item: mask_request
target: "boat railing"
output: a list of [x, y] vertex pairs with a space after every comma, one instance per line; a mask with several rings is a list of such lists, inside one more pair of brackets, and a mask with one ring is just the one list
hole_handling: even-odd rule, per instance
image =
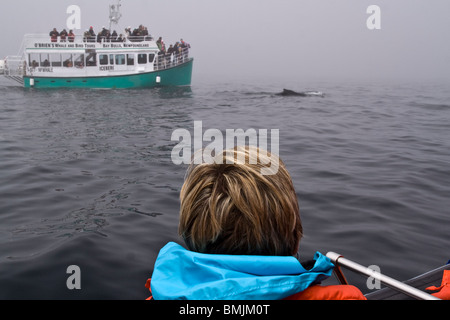
[[348, 284], [348, 283], [340, 267], [344, 267], [350, 270], [366, 277], [374, 279], [396, 291], [401, 292], [415, 299], [420, 300], [441, 300], [434, 296], [409, 285], [403, 282], [396, 280], [371, 269], [363, 266], [350, 260], [345, 258], [341, 255], [337, 253], [333, 252], [329, 252], [325, 255], [334, 263], [336, 267], [334, 271], [336, 276], [341, 284]]
[[3, 75], [7, 78], [17, 82], [21, 84], [23, 84], [23, 76], [26, 75], [26, 63], [22, 56], [7, 56], [4, 61], [4, 66]]
[[22, 56], [8, 56], [5, 58], [4, 75], [9, 76], [23, 76], [25, 73], [25, 62]]
[[63, 44], [72, 43], [79, 43], [77, 44], [86, 43], [120, 43], [122, 42], [129, 43], [149, 41], [154, 41], [154, 38], [150, 36], [138, 36], [120, 37], [120, 35], [112, 37], [94, 36], [87, 35], [83, 34], [76, 34], [73, 36], [67, 36], [64, 38], [59, 37], [53, 38], [46, 34], [28, 34], [24, 36], [27, 43], [65, 43]]
[[182, 48], [181, 52], [174, 54], [165, 53], [162, 51], [160, 51], [155, 60], [154, 66], [155, 70], [161, 70], [166, 69], [177, 66], [189, 61], [189, 48]]

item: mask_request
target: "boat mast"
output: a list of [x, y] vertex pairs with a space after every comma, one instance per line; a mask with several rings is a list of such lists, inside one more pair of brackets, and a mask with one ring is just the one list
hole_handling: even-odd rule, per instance
[[109, 30], [112, 31], [112, 27], [113, 23], [116, 27], [117, 26], [122, 15], [120, 11], [121, 6], [121, 0], [118, 0], [116, 5], [110, 5], [110, 17], [109, 15], [110, 23]]

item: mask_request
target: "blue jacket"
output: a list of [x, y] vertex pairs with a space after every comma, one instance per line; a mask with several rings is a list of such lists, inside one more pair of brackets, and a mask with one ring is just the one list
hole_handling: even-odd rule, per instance
[[328, 258], [318, 252], [314, 256], [314, 265], [310, 270], [306, 270], [296, 258], [291, 256], [256, 256], [205, 254], [189, 251], [174, 243], [168, 243], [159, 253], [154, 269], [151, 282], [151, 292], [155, 300], [173, 300], [177, 299], [200, 300], [273, 300], [282, 299], [304, 290], [310, 286], [318, 283], [331, 275], [334, 266]]

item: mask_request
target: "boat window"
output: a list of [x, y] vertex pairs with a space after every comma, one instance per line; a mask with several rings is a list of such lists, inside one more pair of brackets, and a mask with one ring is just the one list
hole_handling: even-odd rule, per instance
[[61, 54], [57, 53], [52, 53], [51, 55], [50, 53], [50, 58], [51, 66], [54, 67], [61, 67], [62, 65], [61, 58]]
[[149, 54], [149, 63], [153, 63], [154, 62], [155, 54]]
[[75, 67], [82, 68], [83, 68], [85, 64], [84, 61], [84, 54], [74, 54], [73, 57], [73, 59]]
[[40, 54], [40, 66], [43, 67], [50, 67], [50, 59], [49, 54]]
[[93, 66], [97, 66], [96, 55], [97, 54], [89, 54], [86, 58], [86, 66], [90, 67]]
[[95, 50], [91, 52], [92, 51], [86, 50], [86, 66], [89, 67], [93, 66], [97, 66], [97, 55], [95, 51]]
[[123, 54], [117, 54], [119, 55], [115, 55], [115, 64], [118, 65], [125, 65], [125, 55]]
[[138, 64], [147, 64], [147, 54], [138, 54]]
[[115, 55], [111, 54], [109, 56], [110, 61], [110, 65], [114, 65], [114, 56]]
[[127, 65], [134, 65], [134, 61], [135, 59], [134, 54], [127, 54]]
[[65, 53], [63, 54], [62, 55], [63, 67], [67, 67], [68, 68], [73, 67], [73, 61], [72, 54], [69, 54]]
[[29, 66], [33, 68], [35, 68], [39, 66], [40, 57], [39, 54], [29, 54]]
[[109, 61], [108, 55], [106, 54], [103, 54], [99, 55], [99, 61], [100, 65], [108, 65]]

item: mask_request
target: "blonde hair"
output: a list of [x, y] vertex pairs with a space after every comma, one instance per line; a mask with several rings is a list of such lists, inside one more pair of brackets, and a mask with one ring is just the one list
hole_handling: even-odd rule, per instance
[[[215, 157], [216, 163], [193, 165], [189, 168], [180, 194], [181, 204], [179, 228], [179, 232], [190, 250], [205, 253], [256, 255], [293, 255], [297, 252], [302, 233], [302, 226], [299, 213], [298, 202], [291, 178], [283, 163], [276, 157], [279, 162], [279, 167], [273, 175], [261, 175], [261, 168], [267, 168], [268, 161], [267, 157], [274, 159], [274, 155], [254, 147], [237, 147], [233, 150], [226, 150]], [[235, 163], [241, 154], [245, 154], [245, 163]]]

